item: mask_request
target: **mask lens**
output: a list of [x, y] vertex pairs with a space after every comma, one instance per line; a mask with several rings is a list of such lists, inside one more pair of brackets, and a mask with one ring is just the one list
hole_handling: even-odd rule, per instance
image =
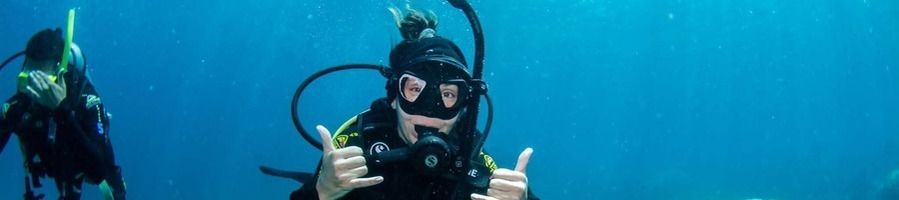
[[449, 81], [445, 83], [440, 84], [439, 88], [442, 101], [445, 108], [452, 108], [461, 101], [464, 101], [466, 96], [463, 94], [463, 90], [467, 88], [462, 80], [456, 81]]
[[404, 74], [400, 79], [400, 89], [402, 98], [409, 102], [415, 102], [419, 97], [427, 85], [427, 82], [422, 79], [410, 74]]
[[398, 95], [401, 100], [400, 105], [405, 112], [409, 114], [445, 119], [450, 119], [456, 116], [467, 102], [470, 97], [471, 88], [467, 83], [468, 77], [465, 71], [457, 68], [432, 62], [414, 66], [402, 73], [397, 81], [399, 91]]

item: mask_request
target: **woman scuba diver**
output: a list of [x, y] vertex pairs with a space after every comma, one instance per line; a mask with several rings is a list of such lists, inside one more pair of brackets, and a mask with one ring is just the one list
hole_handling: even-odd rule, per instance
[[[537, 199], [528, 188], [528, 181], [525, 172], [532, 150], [528, 147], [520, 155], [515, 169], [498, 168], [493, 159], [482, 150], [492, 122], [492, 107], [486, 85], [481, 79], [483, 68], [483, 34], [476, 15], [468, 2], [463, 0], [450, 0], [451, 4], [465, 13], [472, 25], [476, 48], [473, 72], [469, 73], [467, 63], [459, 47], [449, 40], [438, 35], [436, 30], [438, 22], [434, 14], [411, 10], [404, 17], [399, 9], [391, 9], [398, 28], [404, 39], [390, 51], [390, 67], [361, 64], [337, 66], [315, 73], [304, 81], [296, 91], [292, 104], [293, 122], [300, 133], [309, 143], [322, 149], [323, 156], [315, 174], [279, 170], [263, 166], [259, 168], [266, 174], [292, 178], [306, 184], [291, 194], [292, 199]], [[379, 71], [387, 80], [385, 88], [388, 96], [374, 101], [368, 110], [350, 119], [337, 129], [333, 137], [328, 129], [320, 125], [316, 127], [323, 142], [319, 143], [302, 126], [296, 108], [303, 91], [313, 80], [330, 73], [350, 69], [370, 69]], [[486, 127], [482, 133], [476, 129], [479, 101], [482, 95], [488, 102], [488, 117]]]

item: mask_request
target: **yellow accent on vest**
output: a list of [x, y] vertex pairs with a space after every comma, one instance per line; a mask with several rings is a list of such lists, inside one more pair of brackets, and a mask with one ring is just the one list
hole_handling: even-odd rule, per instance
[[338, 135], [334, 137], [334, 143], [333, 145], [338, 148], [344, 148], [348, 139], [348, 136], [346, 135]]
[[355, 136], [359, 135], [354, 132], [355, 133], [348, 134], [344, 133], [349, 127], [357, 121], [357, 116], [354, 116], [348, 120], [341, 125], [336, 131], [335, 134], [332, 139], [332, 145], [333, 145], [338, 148], [342, 148], [345, 147], [346, 143], [348, 140], [350, 136]]
[[481, 153], [484, 159], [485, 167], [486, 167], [491, 171], [489, 172], [493, 173], [493, 171], [497, 169], [497, 166], [493, 158], [486, 154]]

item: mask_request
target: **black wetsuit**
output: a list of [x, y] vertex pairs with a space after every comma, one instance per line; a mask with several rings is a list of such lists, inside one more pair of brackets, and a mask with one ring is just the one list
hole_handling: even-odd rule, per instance
[[[0, 120], [0, 151], [2, 151], [12, 134], [16, 135], [21, 145], [27, 171], [26, 180], [26, 199], [37, 199], [38, 195], [31, 194], [30, 187], [40, 187], [39, 177], [54, 177], [59, 194], [59, 199], [69, 200], [80, 199], [81, 186], [84, 181], [93, 184], [98, 184], [105, 180], [112, 189], [115, 200], [124, 200], [125, 190], [120, 168], [116, 165], [109, 135], [109, 120], [99, 96], [88, 80], [73, 70], [65, 74], [67, 95], [58, 108], [53, 110], [40, 106], [24, 93], [17, 93], [4, 103]], [[85, 84], [78, 84], [73, 77], [77, 75]]]
[[[384, 182], [373, 186], [355, 189], [340, 199], [387, 199], [392, 200], [417, 199], [470, 199], [472, 193], [485, 194], [488, 187], [489, 178], [497, 167], [492, 158], [483, 152], [472, 160], [471, 168], [466, 176], [458, 177], [430, 177], [418, 174], [411, 163], [399, 162], [377, 167], [368, 164], [369, 172], [365, 177], [384, 176]], [[340, 148], [351, 146], [358, 146], [367, 154], [408, 146], [400, 137], [396, 129], [396, 111], [390, 107], [386, 99], [380, 99], [373, 103], [370, 110], [358, 115], [347, 122], [336, 131], [332, 141], [335, 147]], [[315, 176], [311, 181], [292, 193], [289, 199], [300, 200], [318, 199], [315, 182], [318, 178], [319, 171], [316, 171]], [[529, 190], [529, 199], [537, 199]]]

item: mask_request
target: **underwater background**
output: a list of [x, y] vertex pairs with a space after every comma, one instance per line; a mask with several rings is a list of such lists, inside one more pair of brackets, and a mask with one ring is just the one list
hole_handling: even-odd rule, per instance
[[[474, 0], [472, 4], [480, 16], [486, 38], [485, 77], [495, 104], [495, 123], [486, 147], [502, 167], [513, 168], [519, 153], [528, 146], [536, 150], [527, 169], [531, 187], [543, 199], [878, 199], [891, 171], [899, 167], [899, 2], [892, 0], [738, 0], [730, 1], [708, 0], [579, 0], [507, 1]], [[112, 118], [111, 134], [116, 156], [126, 178], [129, 199], [284, 199], [300, 185], [291, 180], [265, 176], [256, 169], [261, 164], [296, 170], [313, 171], [321, 153], [302, 140], [290, 122], [289, 103], [297, 84], [316, 71], [334, 65], [350, 63], [386, 64], [390, 48], [401, 40], [387, 7], [394, 6], [433, 10], [440, 18], [439, 34], [456, 41], [470, 61], [474, 57], [471, 29], [463, 14], [442, 1], [303, 0], [299, 1], [192, 1], [170, 0], [142, 1], [102, 1], [0, 0], [0, 57], [23, 50], [28, 38], [40, 29], [64, 26], [66, 9], [77, 8], [75, 39], [87, 57], [91, 76]], [[351, 116], [367, 108], [373, 99], [384, 96], [384, 79], [372, 71], [338, 73], [314, 83], [303, 96], [300, 112], [308, 127], [320, 123], [333, 130]], [[21, 152], [14, 136], [0, 155], [0, 199], [20, 199], [24, 190]], [[20, 59], [0, 72], [0, 94], [13, 95]], [[97, 186], [85, 186], [85, 199], [100, 199]], [[42, 190], [55, 200], [57, 190], [47, 179]]]

